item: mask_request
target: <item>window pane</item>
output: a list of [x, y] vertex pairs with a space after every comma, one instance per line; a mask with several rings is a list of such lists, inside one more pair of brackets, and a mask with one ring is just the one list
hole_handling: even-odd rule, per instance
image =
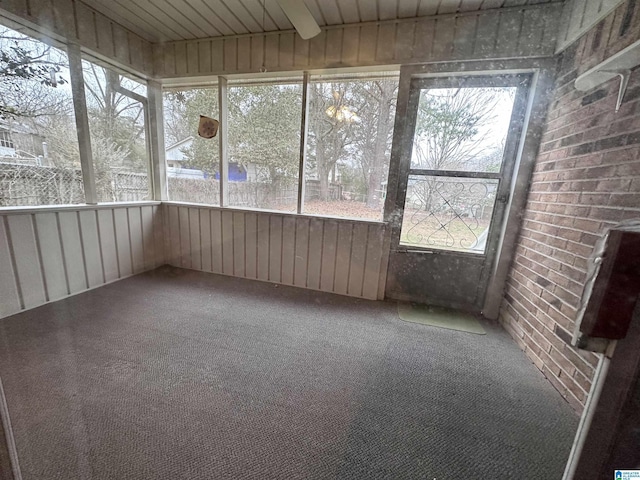
[[[0, 48], [8, 57], [0, 62], [0, 70], [6, 72], [0, 86], [0, 206], [28, 206], [85, 203], [71, 90], [69, 81], [68, 60], [66, 53], [20, 33], [0, 26]], [[29, 68], [11, 67], [26, 61]]]
[[398, 85], [398, 72], [377, 75], [325, 76], [313, 78], [310, 87], [310, 103], [304, 213], [376, 220], [382, 220], [386, 191]]
[[423, 89], [420, 94], [412, 156], [412, 168], [417, 169], [463, 171], [499, 172], [501, 168], [505, 144], [517, 87], [467, 88], [449, 88]]
[[409, 175], [400, 243], [400, 245], [469, 252], [468, 253], [484, 254], [499, 180], [452, 177]]
[[165, 155], [167, 164], [168, 195], [170, 200], [217, 205], [219, 204], [219, 136], [207, 140], [197, 135], [200, 115], [218, 119], [218, 91], [216, 87], [179, 90], [168, 90], [164, 92]]
[[296, 212], [297, 201], [300, 148], [300, 134], [302, 99], [302, 87], [299, 80], [275, 79], [268, 84], [250, 84], [239, 82], [229, 82], [228, 94], [229, 98], [229, 206], [260, 208]]
[[125, 90], [133, 90], [139, 94], [146, 91], [146, 87], [137, 81], [127, 78], [116, 72], [88, 61], [82, 61], [83, 67], [92, 151], [98, 202], [122, 202], [147, 200], [151, 198], [149, 175], [149, 160], [145, 132], [145, 122], [143, 105], [129, 96]]

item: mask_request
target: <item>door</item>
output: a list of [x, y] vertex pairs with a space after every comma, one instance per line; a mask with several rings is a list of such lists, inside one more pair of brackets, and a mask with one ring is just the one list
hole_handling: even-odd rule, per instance
[[403, 132], [395, 138], [409, 139], [392, 147], [399, 150], [400, 165], [394, 219], [391, 225], [391, 244], [386, 291], [387, 298], [465, 309], [479, 312], [482, 307], [493, 264], [496, 258], [524, 116], [530, 79], [529, 75], [503, 75], [436, 78], [415, 78], [411, 80]]

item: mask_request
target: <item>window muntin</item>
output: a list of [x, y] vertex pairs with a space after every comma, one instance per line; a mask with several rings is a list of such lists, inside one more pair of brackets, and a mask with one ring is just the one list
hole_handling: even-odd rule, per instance
[[219, 135], [210, 139], [200, 138], [197, 133], [200, 115], [218, 119], [218, 90], [216, 86], [202, 88], [180, 89], [165, 90], [163, 94], [165, 142], [165, 159], [167, 168], [168, 195], [170, 200], [215, 205], [219, 205], [220, 196], [219, 183]]
[[0, 187], [0, 206], [31, 206], [81, 203], [85, 201], [68, 65], [66, 52], [6, 27], [0, 27], [0, 45], [3, 50], [16, 58], [27, 56], [31, 58], [29, 65], [33, 73], [18, 72], [5, 78], [0, 86]]
[[147, 145], [144, 106], [137, 96], [143, 96], [147, 89], [144, 85], [113, 70], [86, 60], [82, 60], [83, 69], [96, 189], [98, 202], [121, 202], [151, 200], [150, 163]]

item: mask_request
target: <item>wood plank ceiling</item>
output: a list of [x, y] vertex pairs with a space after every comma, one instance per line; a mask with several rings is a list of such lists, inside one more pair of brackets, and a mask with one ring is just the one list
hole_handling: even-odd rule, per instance
[[[151, 42], [182, 40], [293, 29], [293, 27], [275, 0], [80, 0]], [[552, 0], [303, 0], [319, 25], [324, 26], [388, 20], [499, 8], [546, 3]]]

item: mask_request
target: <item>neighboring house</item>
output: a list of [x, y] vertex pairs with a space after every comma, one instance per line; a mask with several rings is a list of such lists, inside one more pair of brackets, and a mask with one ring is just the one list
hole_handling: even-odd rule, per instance
[[15, 156], [15, 147], [10, 130], [0, 129], [0, 156]]
[[185, 159], [184, 150], [190, 147], [193, 141], [193, 137], [191, 136], [182, 140], [167, 147], [165, 151], [165, 155], [167, 167], [172, 168], [182, 168], [182, 163]]
[[[206, 178], [207, 174], [201, 170], [186, 168], [182, 166], [186, 159], [184, 151], [190, 147], [194, 139], [193, 135], [186, 138], [167, 147], [165, 151], [165, 156], [167, 167], [167, 173], [169, 177], [184, 178]], [[253, 182], [257, 181], [257, 169], [255, 164], [244, 165], [233, 162], [229, 162], [229, 181], [243, 182], [246, 181]], [[219, 179], [219, 173], [215, 172], [214, 178]]]
[[36, 133], [26, 125], [12, 121], [0, 121], [0, 162], [21, 163], [39, 165], [49, 165], [46, 138]]

